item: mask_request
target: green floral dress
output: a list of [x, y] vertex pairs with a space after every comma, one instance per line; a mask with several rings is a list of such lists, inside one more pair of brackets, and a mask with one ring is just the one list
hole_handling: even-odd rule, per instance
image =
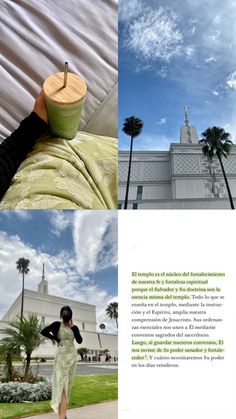
[[70, 328], [65, 326], [61, 323], [60, 329], [58, 333], [58, 337], [63, 345], [64, 346], [58, 346], [54, 362], [53, 374], [52, 385], [52, 395], [51, 406], [55, 413], [58, 413], [62, 395], [64, 388], [65, 392], [67, 401], [69, 401], [70, 394], [75, 374], [77, 359], [77, 353], [76, 349], [74, 345], [74, 333]]

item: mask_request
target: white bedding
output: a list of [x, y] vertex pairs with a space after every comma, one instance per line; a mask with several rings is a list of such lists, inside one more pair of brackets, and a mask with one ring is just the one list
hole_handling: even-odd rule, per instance
[[0, 141], [16, 129], [21, 120], [31, 112], [35, 98], [41, 90], [43, 82], [50, 74], [63, 70], [65, 60], [69, 62], [69, 71], [79, 73], [87, 81], [88, 91], [85, 105], [81, 120], [80, 129], [97, 134], [117, 137], [117, 0], [0, 0], [0, 38], [1, 46], [0, 107]]

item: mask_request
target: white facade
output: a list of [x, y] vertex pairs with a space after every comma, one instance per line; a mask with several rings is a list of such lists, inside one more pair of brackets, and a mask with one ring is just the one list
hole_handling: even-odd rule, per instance
[[[95, 354], [101, 353], [104, 349], [108, 349], [113, 357], [118, 357], [118, 339], [117, 335], [96, 332], [96, 306], [65, 298], [54, 296], [48, 294], [48, 283], [45, 281], [43, 272], [43, 278], [39, 284], [37, 292], [31, 290], [25, 289], [24, 294], [24, 315], [31, 313], [36, 314], [41, 323], [42, 328], [51, 323], [60, 320], [60, 309], [65, 305], [69, 305], [73, 312], [73, 323], [79, 327], [83, 340], [82, 344], [80, 346], [85, 347]], [[0, 329], [5, 327], [10, 322], [15, 319], [17, 315], [20, 315], [21, 307], [21, 293], [20, 293], [0, 322]], [[46, 342], [40, 346], [38, 350], [34, 352], [33, 356], [46, 357], [51, 357], [55, 354], [56, 347], [52, 342], [46, 339]], [[79, 346], [75, 343], [78, 348]]]
[[[216, 156], [211, 164], [202, 152], [202, 146], [198, 144], [197, 132], [194, 127], [186, 126], [181, 127], [180, 143], [171, 143], [169, 151], [133, 151], [131, 171], [131, 178], [129, 190], [129, 196], [128, 209], [226, 209], [230, 208], [227, 192], [219, 162]], [[119, 209], [124, 208], [124, 201], [128, 169], [129, 151], [120, 151], [119, 156]], [[232, 194], [236, 205], [236, 145], [233, 145], [231, 152], [227, 159], [223, 158], [223, 162]]]
[[[80, 329], [92, 332], [96, 332], [96, 315], [95, 306], [60, 297], [45, 294], [41, 294], [37, 292], [25, 289], [24, 296], [24, 314], [33, 313], [40, 319], [42, 326], [49, 324], [60, 319], [60, 310], [62, 306], [68, 305], [72, 308], [74, 322], [77, 323]], [[13, 320], [20, 314], [21, 302], [21, 292], [12, 305], [2, 319], [2, 321], [9, 322]]]

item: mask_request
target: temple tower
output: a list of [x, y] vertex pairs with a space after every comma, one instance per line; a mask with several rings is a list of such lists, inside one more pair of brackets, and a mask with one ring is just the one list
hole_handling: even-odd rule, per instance
[[187, 106], [184, 107], [185, 121], [185, 125], [181, 127], [180, 134], [180, 143], [183, 144], [198, 144], [198, 140], [199, 141], [196, 129], [194, 126], [190, 126], [188, 116], [188, 110]]
[[40, 294], [44, 294], [48, 295], [48, 283], [45, 279], [45, 265], [43, 264], [42, 278], [39, 284], [38, 285], [38, 291]]

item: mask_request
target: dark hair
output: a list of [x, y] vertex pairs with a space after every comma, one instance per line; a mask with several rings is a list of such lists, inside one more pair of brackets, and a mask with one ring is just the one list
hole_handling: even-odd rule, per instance
[[63, 310], [64, 312], [65, 310], [68, 311], [72, 319], [72, 317], [73, 313], [70, 307], [68, 306], [63, 306], [60, 311], [60, 317], [62, 317]]

